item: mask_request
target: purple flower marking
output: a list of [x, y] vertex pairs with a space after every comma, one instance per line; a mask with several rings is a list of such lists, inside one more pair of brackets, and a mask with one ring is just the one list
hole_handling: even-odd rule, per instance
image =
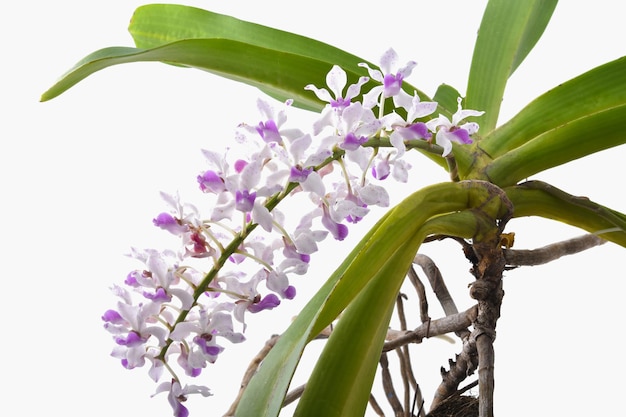
[[256, 313], [264, 310], [276, 308], [280, 304], [280, 300], [276, 294], [270, 293], [257, 302], [249, 305], [246, 309], [252, 313]]
[[181, 235], [189, 230], [187, 225], [181, 223], [175, 218], [171, 215], [167, 213], [160, 213], [157, 217], [153, 219], [153, 224], [158, 227], [171, 233], [177, 236]]
[[432, 136], [426, 124], [421, 122], [411, 124], [405, 127], [399, 127], [395, 130], [406, 140], [420, 139], [429, 140]]
[[454, 127], [450, 129], [449, 133], [455, 137], [456, 137], [456, 142], [463, 144], [470, 144], [474, 141], [470, 138], [469, 133], [466, 129], [458, 127]]
[[273, 120], [269, 120], [264, 123], [260, 121], [256, 129], [257, 131], [264, 141], [267, 143], [275, 142], [281, 144], [283, 143], [283, 141], [276, 124]]
[[142, 338], [136, 331], [130, 331], [126, 337], [115, 337], [115, 343], [122, 346], [131, 347], [138, 346], [146, 342], [147, 338]]
[[242, 191], [236, 191], [235, 196], [235, 208], [240, 211], [247, 213], [251, 211], [254, 206], [254, 202], [256, 198], [256, 192], [250, 193], [247, 189]]
[[296, 166], [292, 167], [291, 167], [289, 176], [288, 181], [301, 183], [305, 181], [311, 172], [313, 172], [313, 168], [300, 168]]
[[290, 285], [283, 291], [283, 297], [290, 300], [296, 297], [296, 291], [295, 287]]
[[157, 288], [155, 292], [154, 293], [150, 293], [146, 291], [145, 291], [141, 294], [146, 298], [156, 302], [168, 302], [172, 300], [172, 296], [165, 291], [165, 289], [161, 288]]
[[140, 274], [140, 271], [134, 270], [136, 271], [131, 271], [127, 276], [124, 282], [125, 284], [130, 286], [132, 287], [136, 287], [140, 286], [140, 284], [136, 276]]
[[400, 92], [403, 80], [403, 74], [399, 72], [395, 75], [391, 74], [387, 74], [384, 76], [383, 83], [384, 87], [383, 94], [385, 97], [389, 97], [394, 96]]
[[342, 241], [347, 237], [348, 233], [348, 227], [343, 224], [335, 222], [331, 217], [327, 207], [323, 204], [323, 213], [321, 221], [323, 225], [333, 236], [337, 240]]
[[212, 339], [212, 335], [199, 335], [194, 337], [193, 342], [199, 346], [206, 355], [212, 356], [216, 356], [224, 350], [221, 346], [206, 343]]
[[181, 344], [181, 352], [178, 358], [177, 363], [185, 370], [185, 374], [192, 377], [196, 377], [201, 374], [202, 368], [193, 367], [189, 362], [189, 353], [185, 344]]
[[200, 175], [196, 178], [200, 186], [200, 189], [204, 192], [211, 192], [216, 194], [226, 190], [223, 179], [214, 171], [209, 170]]
[[376, 164], [372, 166], [372, 173], [373, 177], [379, 180], [383, 180], [387, 178], [391, 171], [390, 163], [388, 158], [384, 158]]
[[238, 159], [234, 164], [234, 168], [237, 173], [241, 173], [246, 166], [248, 165], [248, 161], [242, 160], [243, 159]]
[[125, 321], [122, 317], [117, 311], [113, 310], [110, 309], [105, 312], [102, 317], [102, 320], [109, 323], [117, 324], [121, 324], [125, 323]]
[[357, 137], [357, 135], [353, 132], [349, 132], [344, 138], [343, 142], [340, 143], [339, 146], [342, 149], [352, 151], [357, 149], [364, 143], [369, 139], [365, 136], [361, 136]]
[[[351, 192], [348, 192], [350, 193], [346, 196], [346, 200], [354, 203], [356, 207], [359, 207], [365, 209], [367, 208], [367, 204], [365, 203], [359, 198]], [[353, 213], [346, 215], [346, 220], [351, 223], [357, 223], [363, 219], [363, 217]]]
[[293, 259], [297, 259], [303, 262], [308, 263], [310, 262], [310, 254], [302, 254], [298, 252], [294, 244], [283, 238], [284, 247], [283, 250], [283, 255], [287, 258]]
[[349, 106], [351, 102], [350, 99], [346, 99], [341, 97], [336, 98], [338, 99], [331, 99], [330, 104], [332, 108], [341, 109], [343, 109]]

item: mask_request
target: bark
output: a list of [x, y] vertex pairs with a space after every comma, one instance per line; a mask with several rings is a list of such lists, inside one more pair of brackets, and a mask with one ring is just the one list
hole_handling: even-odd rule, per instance
[[411, 266], [408, 271], [408, 276], [409, 280], [414, 286], [417, 293], [419, 302], [420, 318], [421, 322], [423, 323], [431, 319], [430, 318], [428, 312], [428, 305], [425, 288], [418, 276], [413, 267]]
[[[422, 254], [417, 254], [414, 259], [414, 263], [420, 266], [423, 271], [426, 275], [433, 291], [440, 303], [447, 317], [448, 316], [458, 314], [458, 310], [454, 301], [450, 294], [440, 271], [438, 267], [430, 257]], [[455, 333], [463, 342], [470, 334], [468, 328], [456, 330]], [[412, 268], [408, 271], [411, 272]]]
[[478, 365], [478, 360], [476, 347], [474, 339], [471, 338], [463, 344], [463, 348], [460, 354], [456, 356], [455, 360], [449, 360], [449, 369], [447, 372], [442, 366], [441, 370], [442, 382], [437, 389], [433, 398], [430, 409], [431, 412], [437, 408], [441, 403], [456, 392], [460, 383], [467, 378], [467, 376], [473, 374]]
[[575, 254], [607, 242], [605, 240], [593, 234], [587, 234], [578, 237], [548, 245], [541, 248], [530, 250], [518, 250], [508, 249], [504, 250], [504, 255], [506, 260], [506, 264], [510, 266], [531, 266], [544, 264], [555, 260], [567, 255]]
[[501, 305], [504, 294], [502, 287], [502, 277], [506, 263], [503, 250], [500, 246], [500, 234], [479, 242], [475, 242], [473, 246], [478, 260], [472, 271], [476, 278], [470, 289], [470, 296], [478, 301], [478, 315], [473, 325], [474, 329], [471, 336], [476, 342], [476, 348], [478, 355], [479, 396], [479, 417], [493, 417], [494, 375], [494, 354], [493, 345], [496, 335], [496, 324], [499, 317]]
[[457, 314], [458, 310], [449, 292], [438, 267], [430, 257], [422, 254], [417, 254], [414, 259], [414, 262], [419, 265], [427, 277], [433, 291], [440, 303], [446, 315]]
[[402, 404], [398, 398], [393, 383], [393, 379], [390, 371], [388, 362], [387, 353], [383, 352], [380, 358], [380, 364], [382, 372], [382, 380], [384, 392], [387, 399], [394, 413], [394, 417], [404, 417], [404, 410]]
[[[389, 329], [381, 358], [385, 388], [388, 399], [392, 397], [392, 407], [397, 416], [406, 416], [409, 410], [406, 394], [408, 384], [416, 391], [416, 399], [423, 405], [418, 385], [413, 376], [407, 347], [409, 343], [421, 343], [424, 338], [444, 335], [454, 332], [463, 340], [463, 349], [453, 360], [449, 360], [449, 370], [441, 369], [442, 381], [435, 394], [430, 410], [436, 409], [445, 399], [458, 392], [458, 385], [478, 368], [479, 402], [479, 416], [484, 417], [493, 417], [494, 373], [495, 355], [493, 347], [496, 326], [504, 293], [502, 286], [502, 275], [504, 270], [511, 267], [543, 264], [567, 255], [574, 254], [607, 242], [592, 233], [532, 250], [521, 250], [502, 248], [499, 234], [493, 234], [468, 246], [472, 252], [465, 254], [473, 264], [472, 272], [476, 280], [471, 285], [470, 294], [478, 303], [460, 314], [435, 263], [425, 255], [417, 254], [414, 261], [424, 272], [447, 317], [433, 320], [429, 317], [424, 288], [414, 270], [408, 275], [416, 289], [420, 302], [420, 315], [423, 323], [413, 330], [407, 330], [401, 294], [399, 295], [397, 309], [400, 316], [401, 330]], [[243, 378], [238, 396], [224, 416], [232, 416], [245, 389], [258, 367], [280, 337], [272, 336], [251, 362]], [[395, 349], [399, 356], [405, 391], [404, 407], [395, 393], [387, 364], [387, 352]], [[299, 398], [304, 390], [304, 384], [290, 392], [285, 399], [285, 405]], [[372, 395], [370, 404], [378, 415], [384, 415]], [[333, 330], [329, 325], [316, 338], [327, 338]], [[474, 331], [469, 331], [470, 325]]]
[[469, 327], [477, 316], [477, 306], [473, 306], [466, 311], [453, 315], [430, 321], [421, 325], [412, 331], [400, 331], [390, 329], [387, 334], [387, 341], [384, 345], [383, 350], [385, 352], [410, 343], [420, 343], [425, 338], [443, 335], [457, 331]]

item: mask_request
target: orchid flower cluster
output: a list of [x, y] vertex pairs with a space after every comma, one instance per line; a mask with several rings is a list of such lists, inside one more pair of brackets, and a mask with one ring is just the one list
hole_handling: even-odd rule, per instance
[[[209, 212], [203, 216], [194, 205], [182, 203], [177, 195], [161, 194], [171, 209], [154, 217], [154, 225], [180, 238], [181, 246], [175, 250], [133, 249], [130, 255], [143, 264], [143, 268], [129, 272], [122, 286], [113, 286], [112, 291], [119, 299], [116, 308], [106, 311], [102, 317], [105, 329], [112, 334], [115, 344], [112, 354], [128, 370], [149, 364], [149, 376], [158, 383], [165, 369], [171, 375], [159, 385], [156, 392], [167, 392], [175, 416], [188, 416], [188, 409], [182, 404], [189, 394], [211, 395], [208, 387], [185, 384], [179, 375], [195, 378], [224, 351], [223, 342], [239, 343], [245, 340], [246, 316], [275, 308], [284, 300], [294, 299], [296, 292], [289, 276], [306, 274], [313, 253], [328, 236], [341, 241], [348, 235], [348, 224], [359, 222], [374, 206], [389, 206], [389, 195], [381, 183], [389, 177], [401, 182], [407, 181], [410, 164], [403, 159], [408, 147], [417, 142], [446, 157], [451, 157], [452, 143], [470, 144], [478, 126], [475, 122], [462, 123], [468, 116], [480, 116], [481, 112], [459, 108], [451, 120], [442, 115], [428, 119], [437, 109], [437, 102], [422, 102], [416, 93], [412, 97], [402, 89], [403, 80], [410, 75], [416, 63], [411, 61], [398, 69], [396, 52], [390, 48], [381, 58], [380, 70], [361, 64], [369, 74], [346, 88], [347, 74], [338, 66], [333, 66], [326, 78], [328, 89], [309, 85], [305, 88], [327, 103], [309, 133], [286, 127], [289, 100], [278, 112], [266, 101], [257, 101], [263, 119], [256, 125], [241, 124], [236, 136], [238, 147], [221, 154], [211, 150], [203, 150], [210, 167], [197, 177], [199, 188], [208, 199]], [[300, 195], [310, 207], [296, 224], [289, 226], [286, 217], [276, 206], [287, 197]], [[396, 111], [383, 111], [388, 99], [407, 116], [401, 117]], [[360, 92], [371, 79], [376, 85], [367, 92]], [[240, 323], [241, 331], [235, 331], [235, 322]]]

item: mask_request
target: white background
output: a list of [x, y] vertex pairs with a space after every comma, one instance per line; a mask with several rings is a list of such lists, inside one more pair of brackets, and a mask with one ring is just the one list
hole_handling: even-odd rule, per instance
[[[19, 409], [18, 415], [111, 416], [171, 416], [165, 397], [149, 398], [154, 388], [145, 370], [126, 371], [109, 354], [113, 342], [101, 326], [100, 315], [116, 301], [107, 289], [139, 265], [124, 257], [130, 246], [163, 248], [177, 243], [153, 227], [150, 220], [165, 208], [158, 191], [176, 192], [197, 205], [203, 204], [194, 179], [206, 166], [199, 149], [224, 147], [241, 121], [257, 123], [257, 90], [201, 72], [152, 63], [121, 65], [95, 74], [52, 102], [38, 103], [39, 95], [79, 59], [102, 46], [133, 46], [125, 27], [140, 1], [59, 1], [11, 2], [4, 6], [0, 21], [2, 49], [0, 86], [1, 190], [2, 287], [1, 372], [3, 383], [2, 414]], [[496, 413], [500, 415], [611, 415], [622, 406], [622, 385], [616, 382], [624, 372], [622, 334], [624, 291], [623, 249], [609, 243], [575, 257], [565, 258], [548, 265], [507, 272], [504, 283], [506, 292], [496, 343]], [[442, 81], [464, 92], [472, 49], [485, 1], [399, 1], [372, 5], [324, 0], [306, 3], [269, 0], [264, 2], [232, 1], [189, 1], [185, 3], [316, 38], [375, 62], [386, 48], [393, 46], [403, 61], [415, 60], [419, 63], [409, 81], [431, 96]], [[591, 2], [561, 2], [541, 42], [512, 77], [500, 121], [505, 121], [540, 93], [591, 68], [625, 54], [622, 2], [598, 0]], [[192, 415], [221, 416], [233, 399], [246, 363], [272, 333], [279, 333], [341, 259], [367, 226], [351, 229], [351, 239], [340, 245], [330, 244], [314, 256], [310, 275], [293, 279], [300, 296], [276, 310], [256, 317], [250, 324], [247, 343], [227, 349], [201, 382], [213, 388], [213, 398], [189, 400]], [[625, 213], [623, 178], [624, 147], [601, 153], [536, 176], [574, 194], [583, 195]], [[413, 349], [417, 376], [429, 404], [438, 380], [438, 371], [461, 346], [433, 339]], [[422, 248], [439, 263], [460, 309], [472, 305], [467, 294], [468, 266], [455, 244], [432, 245]], [[508, 230], [516, 232], [516, 248], [532, 248], [583, 233], [578, 230], [536, 218], [511, 221]], [[446, 175], [426, 158], [416, 158], [410, 185], [392, 190], [394, 202], [413, 189], [446, 179]], [[431, 295], [432, 317], [439, 314]], [[370, 225], [382, 212], [371, 213]]]

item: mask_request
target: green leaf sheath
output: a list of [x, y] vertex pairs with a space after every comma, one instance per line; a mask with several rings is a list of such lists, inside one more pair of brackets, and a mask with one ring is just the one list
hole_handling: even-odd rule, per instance
[[626, 215], [596, 203], [585, 197], [579, 197], [571, 195], [549, 184], [539, 181], [530, 181], [519, 185], [505, 188], [505, 192], [514, 205], [514, 217], [538, 216], [554, 220], [577, 227], [597, 235], [602, 238], [626, 247]]
[[495, 129], [497, 122], [506, 84], [509, 77], [521, 63], [539, 39], [546, 27], [557, 4], [557, 0], [527, 0], [521, 1], [499, 0], [490, 0], [487, 6], [479, 30], [472, 60], [468, 82], [465, 106], [472, 109], [481, 110], [487, 112], [480, 118], [481, 130], [485, 135]]
[[[481, 206], [495, 217], [501, 213], [499, 207], [483, 203], [492, 199], [490, 188], [477, 181], [469, 182], [439, 184], [427, 187], [411, 195], [382, 218], [362, 240], [312, 299], [276, 344], [247, 388], [236, 413], [237, 417], [252, 416], [275, 416], [279, 413], [282, 401], [305, 345], [341, 313], [381, 271], [404, 272], [408, 269], [407, 259], [415, 254], [421, 241], [419, 230], [427, 222], [448, 213], [455, 213], [473, 206]], [[473, 215], [460, 222], [451, 222], [450, 231], [464, 230], [465, 236], [476, 232], [477, 223]], [[446, 229], [446, 223], [439, 222], [437, 227]], [[392, 291], [398, 282], [389, 282]], [[399, 260], [405, 263], [398, 265]]]

